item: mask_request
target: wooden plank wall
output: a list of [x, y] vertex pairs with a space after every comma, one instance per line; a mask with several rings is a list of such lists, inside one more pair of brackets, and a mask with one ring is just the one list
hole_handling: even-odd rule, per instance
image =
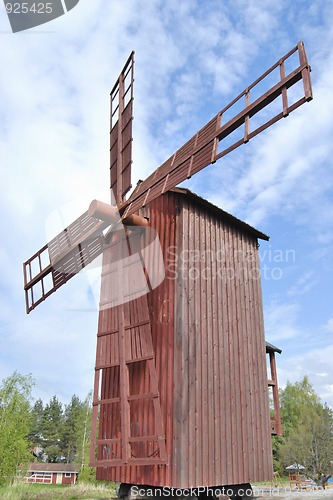
[[211, 212], [185, 199], [182, 208], [181, 224], [177, 226], [176, 244], [179, 249], [178, 264], [175, 340], [174, 434], [175, 446], [172, 474], [174, 484], [179, 487], [233, 484], [270, 479], [272, 475], [270, 430], [261, 289], [256, 237], [223, 222]]

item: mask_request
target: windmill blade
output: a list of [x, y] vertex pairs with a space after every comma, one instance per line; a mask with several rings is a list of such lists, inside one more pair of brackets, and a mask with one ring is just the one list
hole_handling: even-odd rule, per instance
[[[110, 225], [110, 221], [98, 220], [90, 214], [86, 212], [55, 238], [39, 250], [23, 264], [26, 307], [28, 313], [99, 255], [103, 252], [103, 230]], [[132, 141], [132, 124], [134, 69], [134, 51], [129, 57], [120, 75], [111, 91], [110, 98], [110, 172], [111, 202], [113, 206], [122, 204], [125, 196], [131, 187]]]
[[119, 206], [123, 203], [125, 195], [131, 188], [132, 141], [133, 100], [134, 66], [134, 52], [132, 52], [127, 61], [111, 92], [110, 109], [110, 152], [111, 204]]
[[[294, 48], [249, 86], [237, 97], [223, 109], [153, 173], [144, 181], [138, 185], [127, 202], [120, 206], [120, 211], [125, 218], [143, 207], [157, 197], [187, 179], [207, 166], [215, 162], [242, 144], [246, 143], [252, 138], [306, 102], [312, 100], [312, 92], [309, 66], [303, 42], [299, 42], [297, 46]], [[274, 109], [274, 116], [265, 121], [259, 126], [250, 131], [250, 119], [269, 105], [279, 96], [282, 96], [281, 103], [282, 110], [277, 113]], [[251, 96], [259, 87], [263, 80], [269, 77], [278, 70], [279, 81], [258, 97], [251, 104]], [[223, 145], [222, 141], [241, 126], [245, 126], [242, 138], [235, 141], [230, 145], [219, 151], [219, 142]], [[303, 84], [302, 97], [292, 104], [288, 104], [288, 90], [301, 80]], [[236, 103], [241, 105], [241, 100], [244, 100], [243, 109], [223, 125], [224, 116]], [[294, 62], [294, 53], [297, 53], [299, 65], [286, 75], [286, 67]]]
[[24, 278], [24, 286], [26, 302], [26, 312], [28, 313], [91, 262], [103, 252], [103, 243], [104, 239], [103, 232], [111, 223], [111, 221], [99, 220], [89, 215], [88, 210], [37, 252], [23, 264]]

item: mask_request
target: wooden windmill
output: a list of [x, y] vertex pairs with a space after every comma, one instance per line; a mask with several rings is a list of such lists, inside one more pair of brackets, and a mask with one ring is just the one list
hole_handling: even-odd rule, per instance
[[[24, 263], [24, 286], [28, 313], [103, 252], [103, 258], [94, 391], [91, 464], [97, 466], [97, 478], [122, 482], [121, 496], [127, 495], [131, 485], [169, 486], [183, 489], [198, 486], [219, 487], [230, 484], [241, 498], [239, 484], [272, 479], [271, 432], [267, 384], [273, 388], [275, 407], [278, 403], [274, 352], [278, 351], [273, 345], [268, 348], [273, 368], [272, 377], [267, 380], [260, 282], [258, 275], [257, 240], [269, 237], [190, 192], [175, 186], [224, 156], [312, 98], [310, 71], [303, 43], [299, 43], [213, 118], [127, 197], [131, 184], [134, 53], [130, 55], [111, 93], [110, 171], [111, 205], [94, 200], [87, 211]], [[250, 121], [279, 97], [283, 107], [251, 130]], [[289, 103], [288, 90], [299, 82], [302, 87], [302, 94], [295, 102]], [[277, 73], [277, 80], [263, 93], [256, 95], [257, 88]], [[242, 137], [224, 146], [227, 137], [243, 126]], [[297, 57], [296, 69], [289, 70], [289, 63]], [[225, 116], [236, 107], [237, 111], [226, 121]], [[277, 417], [273, 431], [279, 433], [279, 422]]]

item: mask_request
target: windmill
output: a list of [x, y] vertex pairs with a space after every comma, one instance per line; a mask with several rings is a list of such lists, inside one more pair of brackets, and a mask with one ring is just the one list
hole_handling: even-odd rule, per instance
[[[264, 234], [177, 185], [240, 146], [312, 98], [310, 69], [302, 41], [296, 46], [241, 93], [146, 179], [138, 184], [127, 199], [131, 184], [134, 53], [131, 54], [111, 92], [110, 169], [111, 205], [93, 200], [87, 211], [24, 263], [24, 288], [28, 313], [102, 253], [103, 258], [97, 341], [92, 427], [91, 464], [97, 466], [97, 478], [123, 483], [119, 496], [127, 496], [132, 485], [169, 486], [183, 489], [201, 485], [216, 488], [229, 484], [235, 497], [242, 497], [240, 486], [253, 481], [269, 480], [272, 476], [270, 438], [271, 431], [266, 383], [273, 388], [275, 407], [278, 403], [274, 354], [278, 349], [270, 345], [268, 351], [274, 367], [272, 380], [267, 381], [260, 283], [253, 274], [256, 270], [257, 239], [269, 239]], [[199, 247], [202, 260], [209, 261], [208, 252], [223, 256], [223, 274], [226, 270], [248, 272], [230, 285], [220, 274], [215, 262], [210, 261], [208, 275], [200, 257], [192, 268], [181, 256], [193, 254]], [[290, 104], [288, 91], [301, 83], [302, 95]], [[235, 130], [243, 130], [240, 138], [226, 142]], [[268, 80], [270, 86], [263, 92], [257, 90]], [[189, 274], [196, 270], [198, 274], [190, 283]], [[273, 112], [268, 116], [263, 113], [273, 104]], [[261, 113], [265, 116], [259, 125], [255, 120]], [[278, 417], [273, 432], [280, 433]], [[215, 402], [210, 410], [208, 397]]]

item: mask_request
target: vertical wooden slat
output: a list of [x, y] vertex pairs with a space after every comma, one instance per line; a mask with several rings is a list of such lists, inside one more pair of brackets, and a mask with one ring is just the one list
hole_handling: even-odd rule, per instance
[[[246, 116], [244, 120], [244, 143], [247, 143], [249, 139], [248, 137], [249, 135], [250, 129], [249, 131], [250, 117], [251, 116], [247, 115]], [[250, 90], [248, 89], [246, 89], [245, 94], [245, 107], [248, 107], [250, 104]]]
[[[258, 333], [254, 338], [256, 342], [257, 346], [256, 348], [258, 360], [255, 367], [258, 374], [258, 380], [260, 380], [260, 391], [258, 391], [258, 399], [260, 402], [259, 416], [262, 423], [261, 427], [258, 430], [258, 450], [257, 455], [262, 457], [261, 463], [258, 464], [259, 473], [261, 477], [271, 475], [272, 473], [272, 463], [271, 459], [272, 447], [271, 439], [269, 435], [270, 425], [269, 410], [268, 391], [267, 384], [264, 384], [265, 377], [267, 379], [266, 359], [264, 335], [264, 326], [262, 302], [261, 283], [259, 278], [256, 286], [254, 286], [255, 294], [255, 299], [258, 306], [256, 309], [256, 323], [261, 334]], [[258, 268], [260, 267], [258, 251], [255, 257], [257, 257], [256, 264]]]
[[219, 262], [220, 256], [217, 252], [217, 245], [216, 222], [213, 216], [211, 216], [210, 244], [213, 254], [211, 261], [212, 279], [209, 293], [212, 298], [212, 364], [214, 381], [212, 398], [213, 416], [212, 427], [214, 431], [213, 438], [214, 445], [213, 450], [213, 454], [210, 458], [214, 466], [212, 470], [212, 475], [210, 479], [210, 483], [213, 483], [218, 477], [221, 472], [222, 465], [220, 437], [219, 438], [220, 432], [217, 425], [220, 413], [220, 401], [219, 394], [221, 390], [221, 375], [219, 353], [218, 349], [219, 343], [219, 306], [217, 289], [218, 291], [218, 280]]
[[[287, 89], [288, 88], [284, 87], [281, 93], [282, 97], [283, 115], [284, 117], [288, 116], [288, 102]], [[285, 67], [283, 59], [281, 62], [280, 60], [280, 77], [282, 81], [285, 77]]]
[[269, 354], [270, 362], [271, 376], [273, 383], [274, 381], [273, 390], [274, 413], [275, 425], [275, 432], [278, 436], [282, 434], [281, 415], [280, 413], [279, 394], [276, 365], [275, 354], [272, 350]]
[[[91, 441], [93, 445], [90, 448], [90, 463], [93, 463], [95, 461], [96, 457], [95, 458], [96, 450], [95, 443], [96, 443], [98, 424], [98, 407], [95, 403], [98, 397], [99, 379], [100, 373], [99, 369], [97, 374], [95, 371], [94, 390], [93, 398], [92, 417], [92, 424], [91, 437]], [[98, 363], [97, 359], [96, 361], [96, 365]]]
[[[254, 246], [255, 242], [248, 237], [246, 237], [246, 241], [244, 249], [247, 264], [248, 276], [246, 287], [244, 287], [244, 293], [246, 302], [245, 321], [246, 321], [247, 335], [245, 345], [246, 352], [245, 356], [247, 361], [246, 365], [246, 371], [245, 376], [248, 381], [250, 389], [248, 392], [247, 408], [249, 417], [246, 420], [246, 429], [248, 444], [248, 452], [250, 457], [255, 457], [255, 437], [252, 431], [255, 425], [255, 403], [253, 394], [255, 389], [255, 384], [256, 380], [254, 374], [254, 365], [256, 361], [256, 354], [253, 343], [253, 335], [252, 333], [256, 327], [252, 320], [253, 316], [254, 301], [251, 295], [251, 279], [257, 279], [254, 254], [257, 250]], [[255, 476], [255, 460], [247, 460], [248, 472], [248, 480]]]
[[[234, 273], [235, 300], [236, 322], [237, 330], [235, 331], [238, 342], [234, 341], [234, 355], [237, 362], [237, 366], [236, 370], [237, 376], [237, 384], [239, 392], [237, 399], [237, 408], [236, 412], [240, 416], [237, 425], [238, 436], [236, 448], [237, 460], [237, 468], [235, 472], [235, 480], [236, 478], [236, 472], [241, 477], [245, 478], [246, 458], [248, 454], [245, 440], [246, 436], [245, 424], [248, 417], [246, 407], [246, 394], [248, 387], [246, 382], [244, 366], [247, 362], [244, 355], [244, 344], [246, 340], [245, 335], [246, 325], [244, 311], [245, 303], [242, 292], [245, 286], [244, 275], [245, 258], [243, 254], [242, 243], [242, 238], [240, 233], [236, 232], [233, 236], [234, 257], [233, 262], [235, 272]], [[238, 450], [240, 447], [243, 451], [243, 457]]]
[[130, 456], [130, 449], [128, 440], [130, 433], [129, 406], [128, 400], [127, 398], [129, 393], [128, 370], [126, 363], [125, 329], [124, 328], [124, 308], [121, 304], [118, 309], [119, 319], [119, 352], [120, 374], [120, 393], [121, 403], [122, 437], [122, 459], [125, 464]]
[[299, 55], [300, 65], [300, 67], [304, 65], [304, 69], [302, 71], [302, 78], [304, 90], [304, 92], [306, 100], [311, 100], [312, 98], [312, 87], [310, 75], [309, 66], [305, 50], [304, 44], [301, 40], [297, 46]]

